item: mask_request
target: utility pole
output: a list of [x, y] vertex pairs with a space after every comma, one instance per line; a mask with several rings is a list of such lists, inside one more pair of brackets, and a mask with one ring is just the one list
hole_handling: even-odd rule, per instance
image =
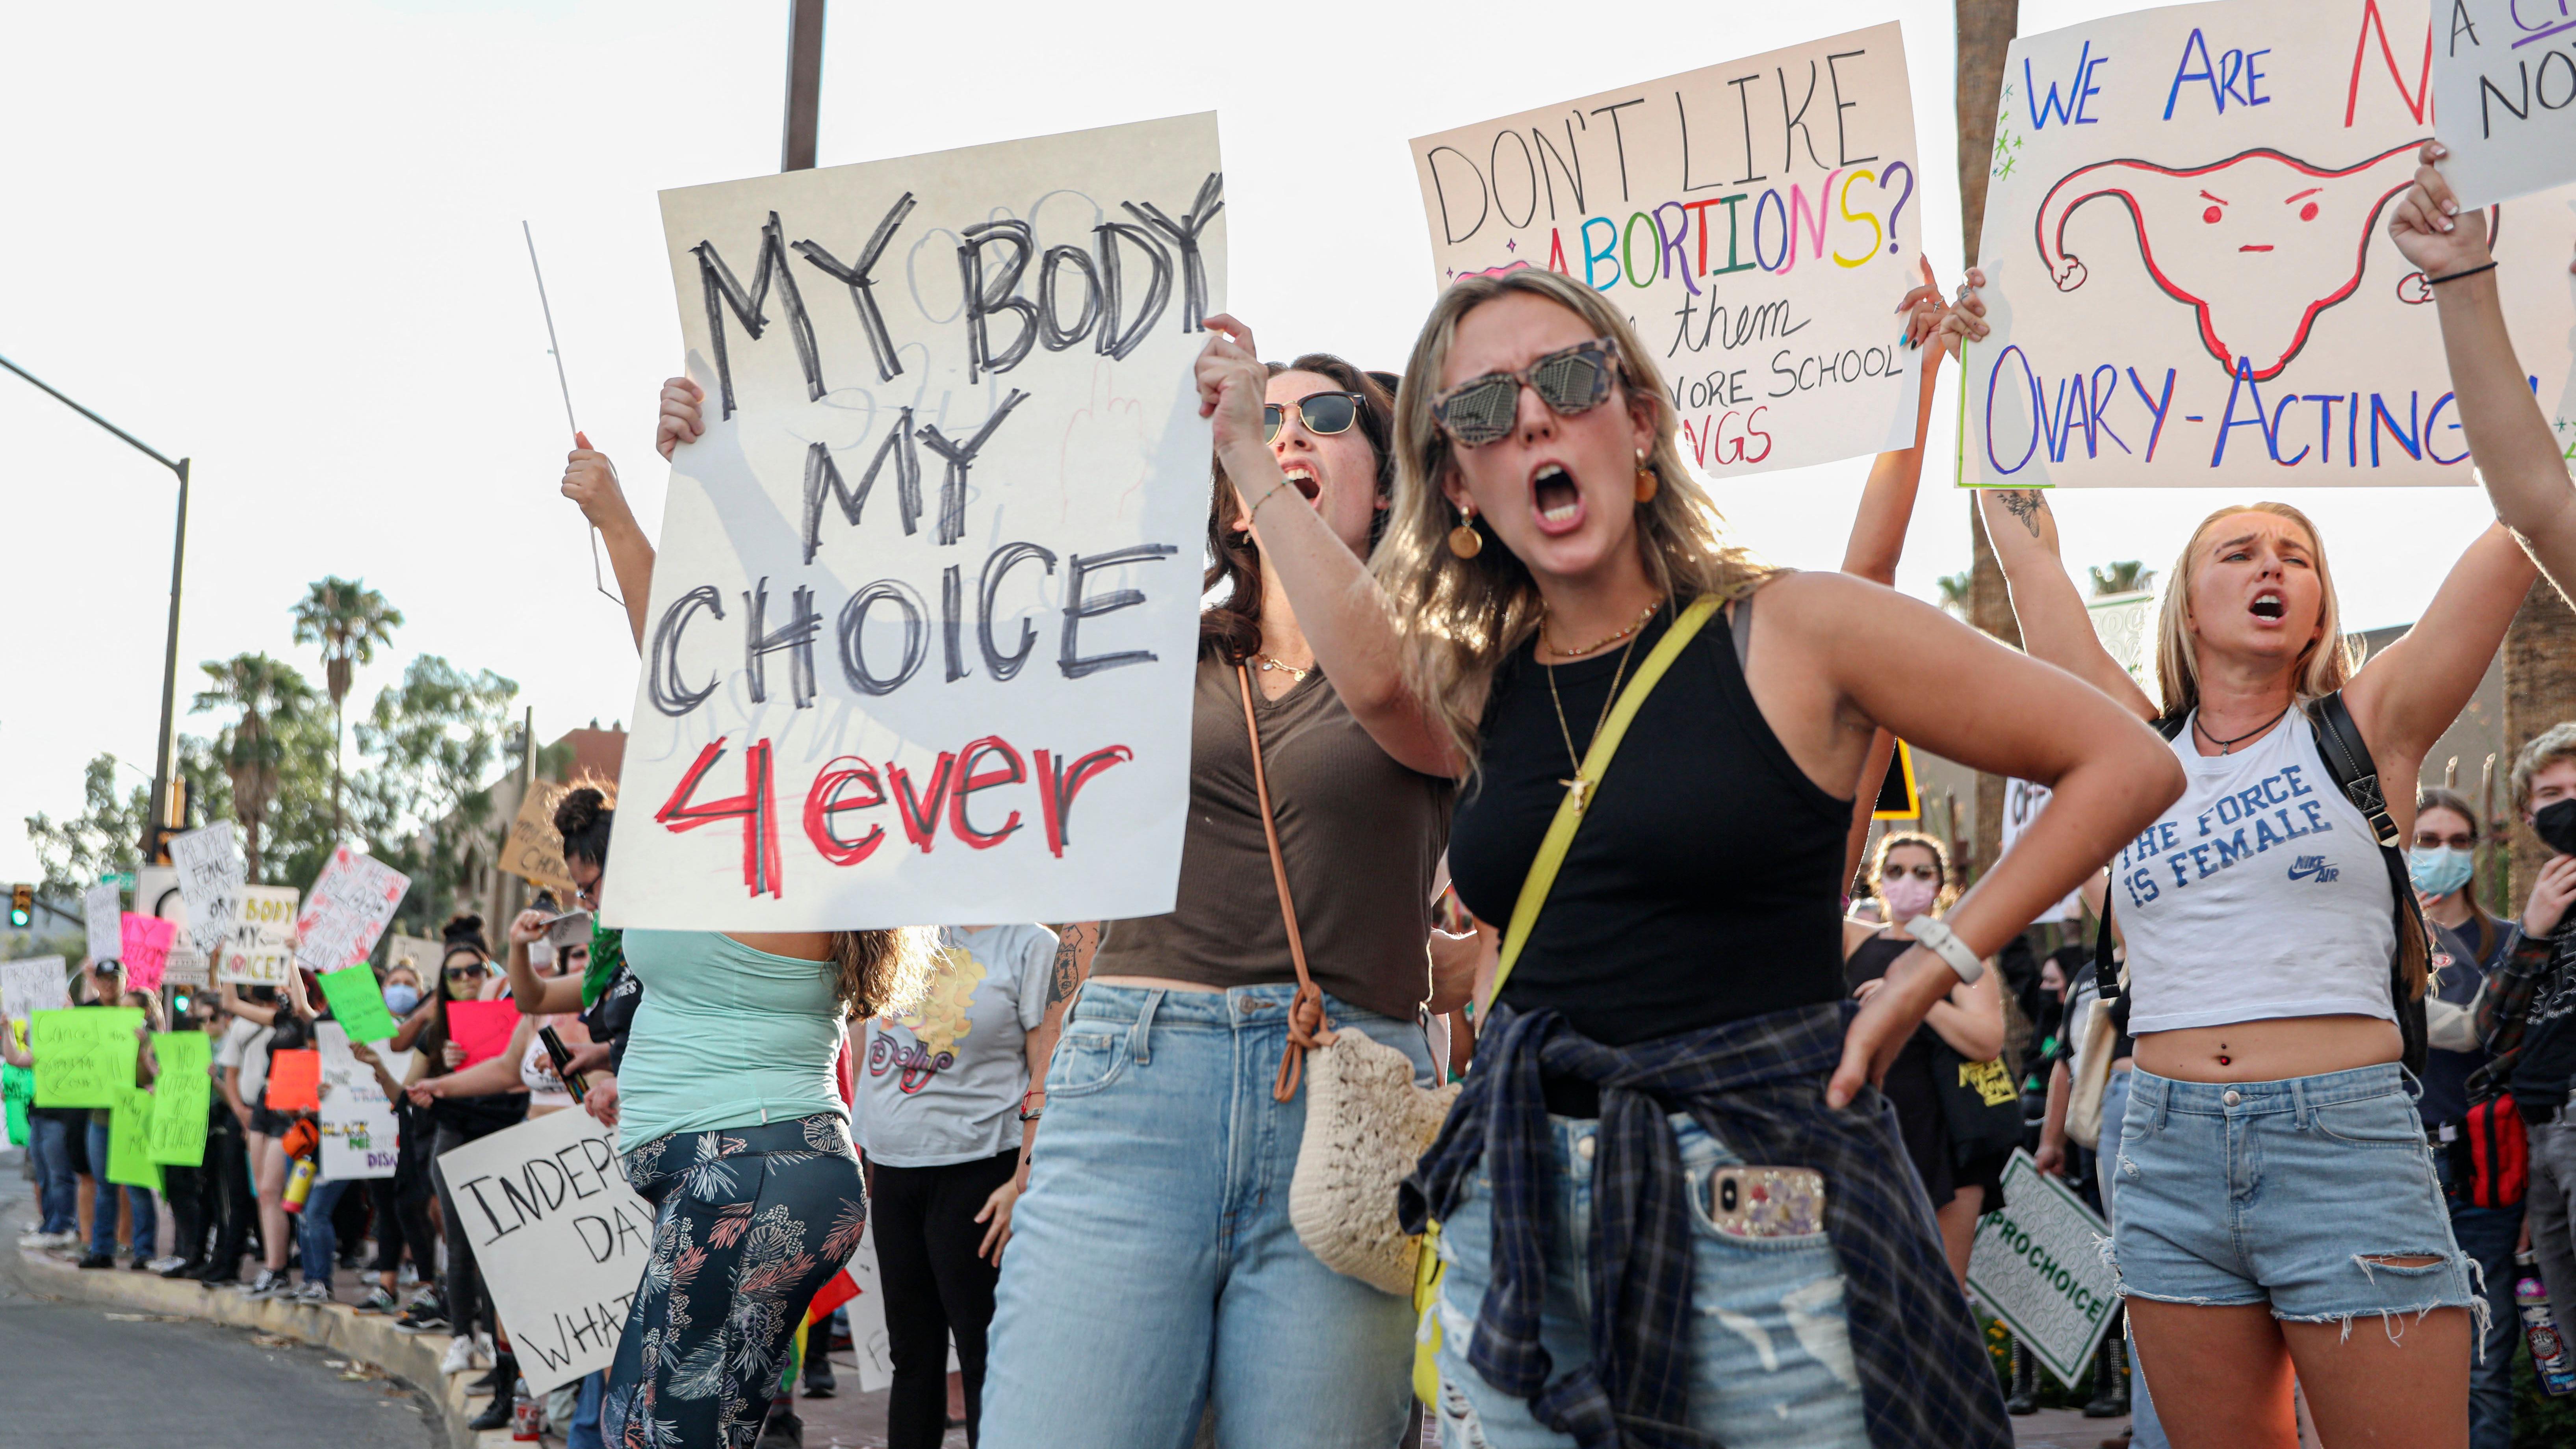
[[[143, 864], [159, 863], [163, 841], [173, 828], [185, 826], [185, 808], [172, 787], [172, 757], [175, 711], [175, 690], [185, 538], [190, 484], [190, 459], [172, 460], [2, 356], [0, 368], [6, 368], [174, 473], [178, 481], [169, 603], [165, 638], [165, 664], [156, 747], [156, 769], [144, 836], [138, 843]], [[821, 0], [810, 0], [818, 14], [818, 29]]]
[[819, 92], [826, 0], [791, 0], [791, 28], [781, 172], [813, 169], [816, 163], [816, 137], [819, 113]]

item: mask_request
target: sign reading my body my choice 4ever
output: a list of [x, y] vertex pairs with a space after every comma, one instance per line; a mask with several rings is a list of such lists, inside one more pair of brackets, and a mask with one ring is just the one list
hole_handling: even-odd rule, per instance
[[812, 929], [1160, 914], [1173, 904], [1186, 800], [1199, 573], [1209, 495], [1209, 434], [1197, 411], [1190, 366], [1225, 289], [1222, 181], [1214, 116], [1203, 115], [666, 192], [661, 199], [690, 375], [705, 388], [705, 434], [674, 455], [604, 917], [614, 927]]
[[[2421, 143], [2434, 134], [2427, 6], [2420, 0], [2223, 0], [2112, 16], [2014, 42], [2009, 52], [1979, 253], [1993, 335], [1964, 351], [1960, 482], [1972, 486], [2304, 486], [2474, 483], [2429, 286], [2387, 236], [2388, 212], [2411, 184]], [[2576, 188], [2561, 188], [2502, 207], [2495, 276], [2518, 355], [2563, 448], [2576, 445], [2576, 307], [2567, 280]], [[2444, 107], [2439, 129], [2447, 137], [2475, 122]]]
[[1692, 462], [1713, 476], [1794, 467], [1910, 446], [1917, 416], [1919, 354], [1900, 344], [1896, 302], [1920, 279], [1920, 171], [1901, 28], [1891, 23], [1413, 140], [1439, 286], [1464, 276], [1536, 266], [1583, 280], [1625, 313], [1662, 369]]

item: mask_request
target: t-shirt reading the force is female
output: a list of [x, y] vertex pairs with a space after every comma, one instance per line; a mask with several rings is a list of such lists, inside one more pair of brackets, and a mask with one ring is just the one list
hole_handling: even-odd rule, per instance
[[926, 997], [901, 1016], [872, 1018], [859, 1064], [853, 1133], [875, 1164], [905, 1168], [942, 1166], [994, 1157], [1021, 1145], [1020, 1102], [1028, 1087], [1027, 1034], [1043, 1021], [1048, 980], [1059, 942], [1053, 931], [1029, 923], [976, 928], [943, 927]]

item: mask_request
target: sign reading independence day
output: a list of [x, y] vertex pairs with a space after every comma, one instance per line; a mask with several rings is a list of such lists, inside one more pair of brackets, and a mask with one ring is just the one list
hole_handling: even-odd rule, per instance
[[1191, 684], [1211, 464], [1190, 367], [1225, 290], [1223, 196], [1215, 117], [1206, 114], [662, 193], [689, 375], [704, 387], [706, 433], [673, 458], [605, 914], [616, 927], [807, 929], [1149, 915], [1172, 908], [1186, 804]]
[[1761, 472], [1911, 446], [1918, 404], [1917, 354], [1901, 346], [1895, 303], [1919, 278], [1921, 180], [1900, 26], [1883, 25], [1413, 140], [1439, 286], [1463, 276], [1539, 266], [1585, 281], [1624, 311], [1663, 372], [1688, 456], [1708, 475]]
[[[2407, 263], [2386, 232], [2390, 210], [2410, 186], [2424, 139], [2477, 129], [2475, 115], [2432, 115], [2436, 42], [2424, 0], [2224, 0], [2120, 15], [2014, 41], [2008, 57], [1980, 250], [1993, 335], [1964, 353], [1960, 482], [1972, 486], [2322, 486], [2474, 483], [2427, 278]], [[2576, 230], [2576, 188], [2561, 187], [2489, 211], [2504, 307], [2519, 358], [2563, 448], [2576, 448], [2576, 400], [2570, 369], [2576, 313], [2566, 268]]]

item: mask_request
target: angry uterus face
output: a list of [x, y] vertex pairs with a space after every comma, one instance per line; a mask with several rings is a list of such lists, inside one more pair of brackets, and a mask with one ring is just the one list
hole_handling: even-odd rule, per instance
[[2127, 159], [2091, 165], [2062, 178], [2041, 203], [2036, 222], [2037, 247], [2059, 290], [2069, 292], [2085, 284], [2088, 265], [2063, 245], [2067, 220], [2084, 203], [2106, 195], [2124, 202], [2134, 222], [2141, 263], [2157, 287], [2195, 309], [2203, 345], [2222, 367], [2234, 373], [2241, 358], [2254, 380], [2271, 380], [2301, 351], [2316, 317], [2357, 290], [2377, 215], [2414, 175], [2416, 141], [2341, 170], [2327, 170], [2268, 148], [2251, 150], [2210, 165], [2181, 169]]

